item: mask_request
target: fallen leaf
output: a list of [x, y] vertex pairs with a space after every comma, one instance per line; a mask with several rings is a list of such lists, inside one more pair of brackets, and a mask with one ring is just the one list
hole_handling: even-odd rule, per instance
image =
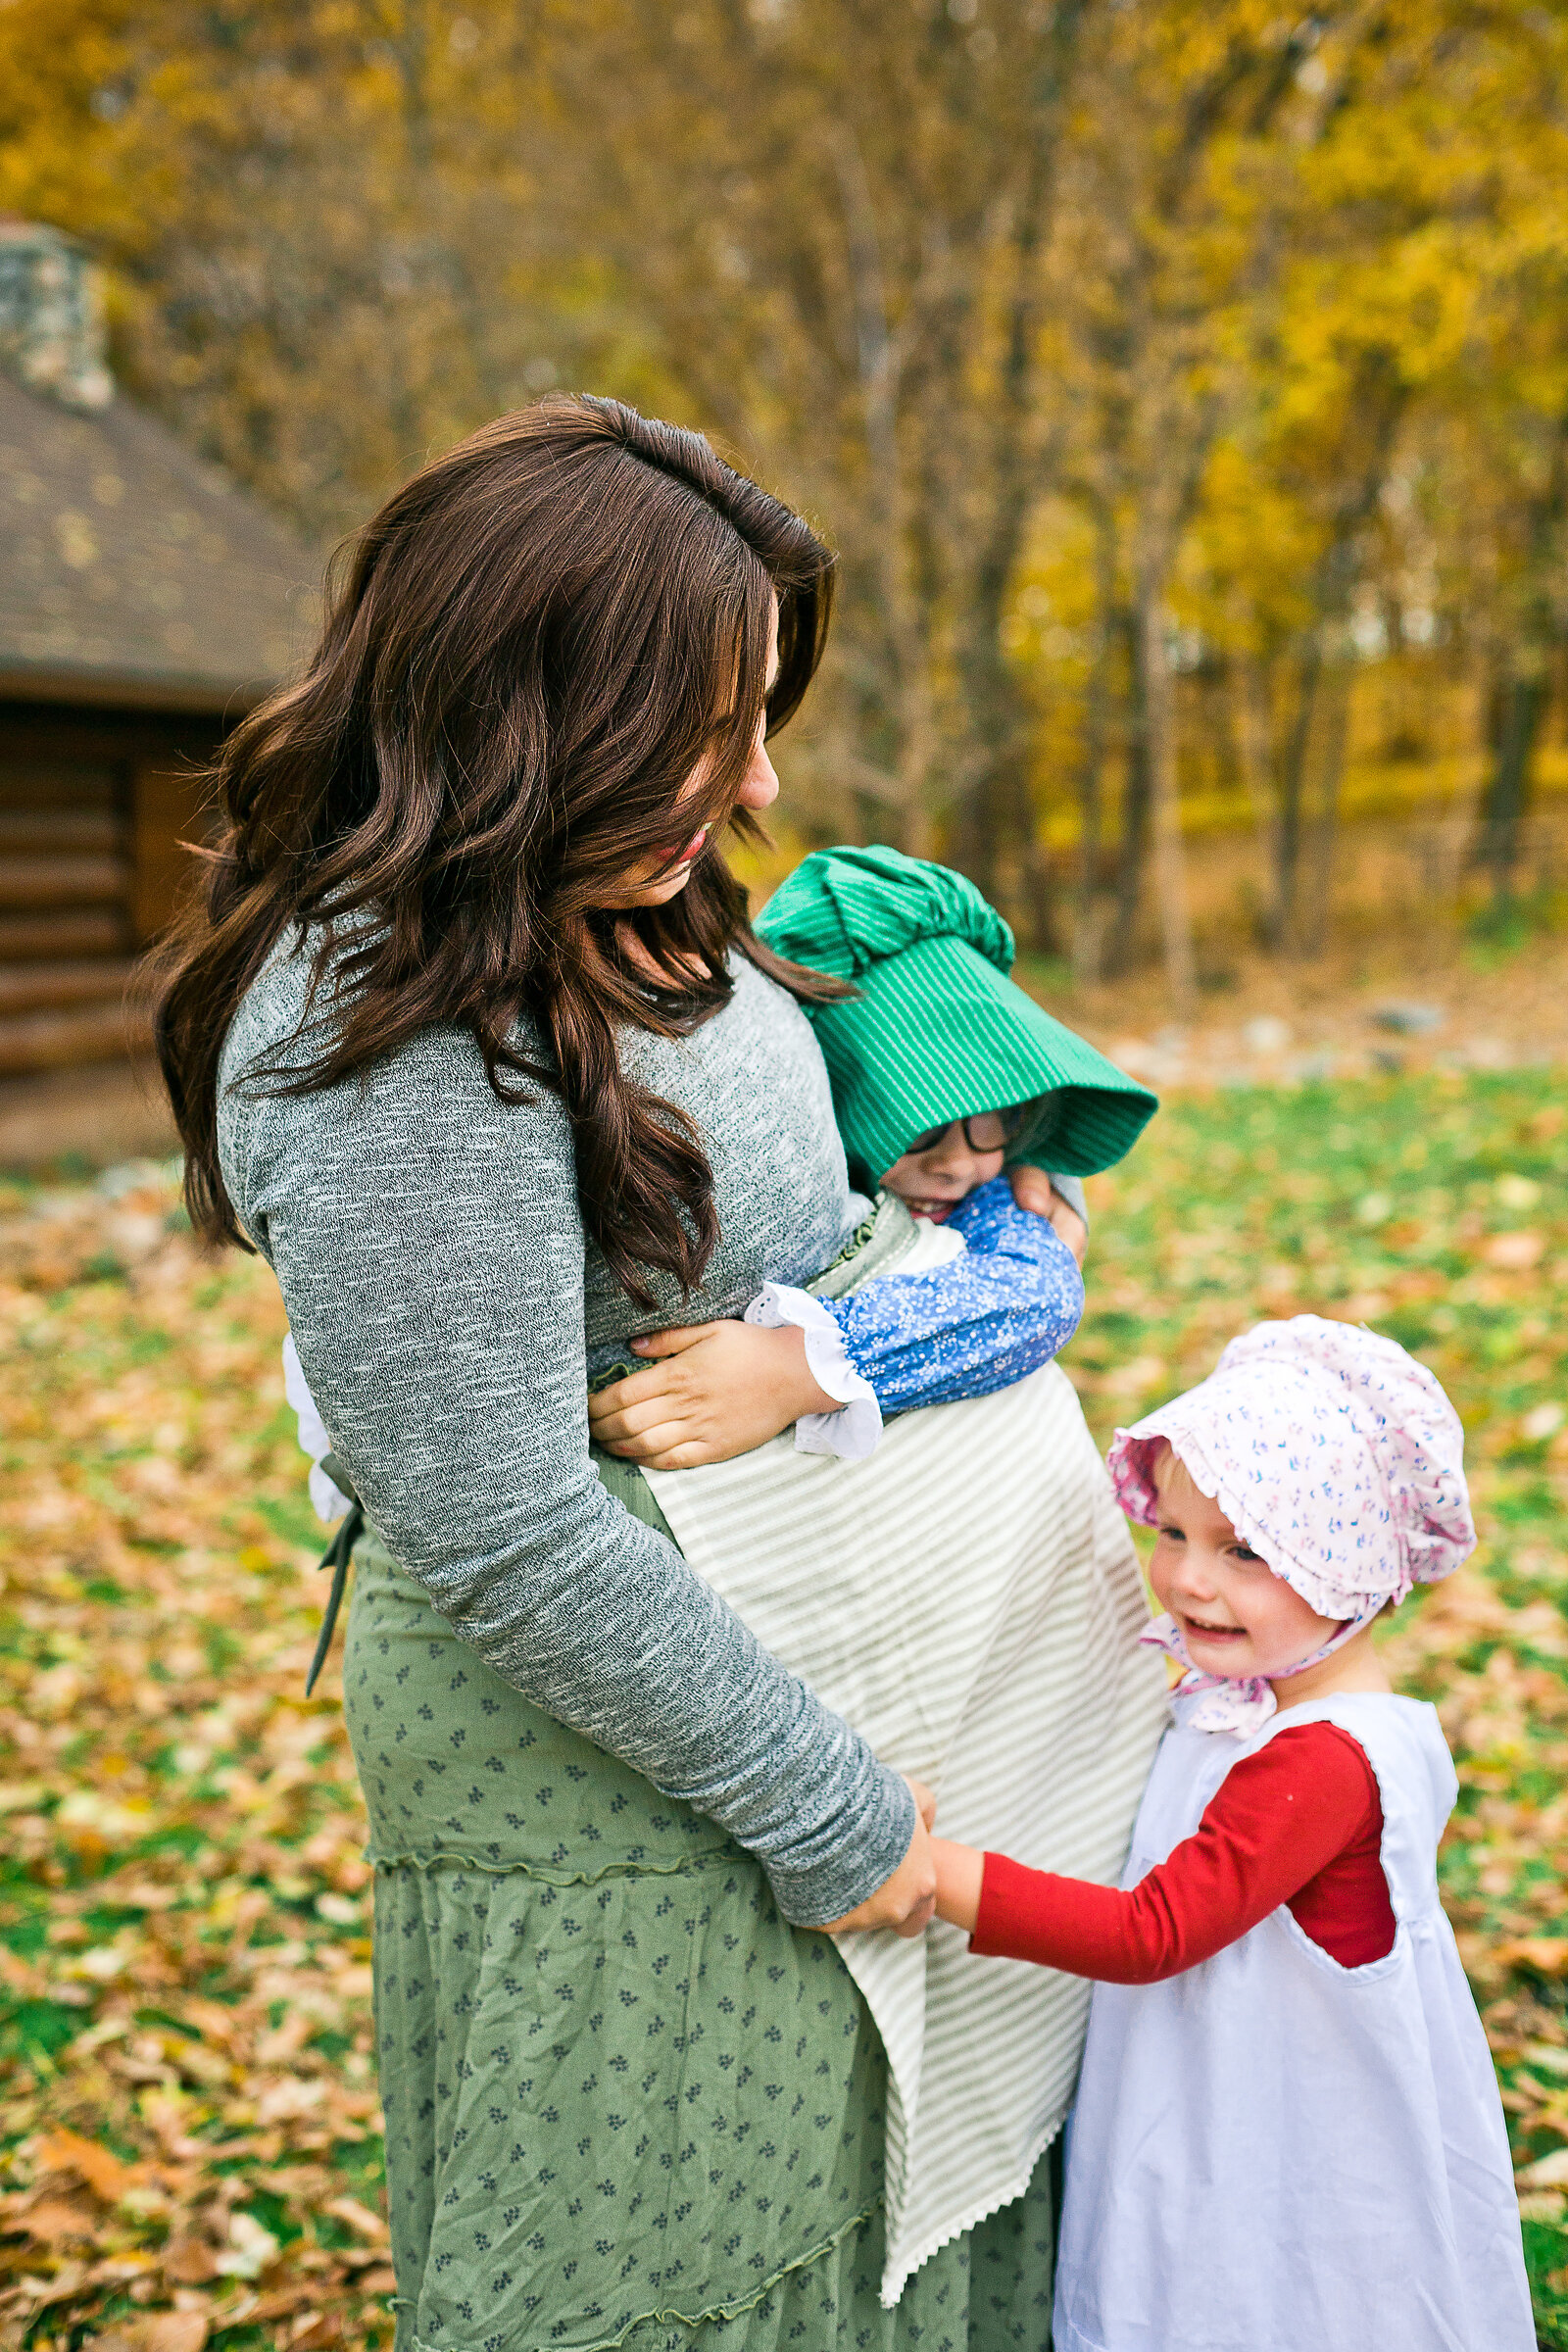
[[329, 2201], [323, 2208], [328, 2214], [342, 2221], [368, 2239], [376, 2242], [385, 2240], [388, 2234], [387, 2225], [383, 2219], [369, 2210], [358, 2200], [350, 2196], [340, 2196]]
[[[244, 2309], [243, 2324], [247, 2326], [261, 2325], [300, 2314], [308, 2307], [313, 2309], [321, 2297], [319, 2280], [313, 2278], [299, 2279], [250, 2300]], [[236, 2324], [231, 2316], [227, 2325]]]
[[74, 2300], [88, 2278], [87, 2264], [72, 2258], [48, 2280], [24, 2276], [18, 2282], [35, 2312], [58, 2303]]
[[1487, 1263], [1501, 1270], [1527, 1270], [1538, 1264], [1545, 1250], [1545, 1237], [1539, 1232], [1527, 1230], [1495, 1234], [1487, 1241], [1481, 1253]]
[[210, 2332], [208, 2315], [201, 2309], [147, 2313], [119, 2323], [87, 2340], [82, 2352], [201, 2352]]
[[53, 2244], [72, 2241], [92, 2241], [97, 2235], [97, 2222], [80, 2208], [45, 2197], [20, 2216], [17, 2225], [38, 2241]]
[[1516, 2175], [1516, 2186], [1530, 2190], [1568, 2188], [1568, 2146], [1564, 2146], [1529, 2165]]
[[216, 2254], [216, 2274], [245, 2280], [255, 2279], [270, 2265], [280, 2251], [280, 2241], [248, 2212], [237, 2210], [230, 2215], [228, 2228], [229, 2245]]
[[28, 1782], [0, 1785], [0, 1815], [34, 1809], [50, 1792], [48, 1785], [40, 1782]]
[[1495, 1958], [1507, 1965], [1525, 1967], [1544, 1977], [1559, 1978], [1568, 1975], [1568, 1938], [1525, 1937], [1504, 1942], [1495, 1947]]
[[90, 2141], [69, 2130], [57, 2130], [46, 2134], [34, 2144], [33, 2158], [40, 2171], [74, 2172], [107, 2203], [117, 2203], [136, 2180], [138, 2174], [100, 2142]]
[[287, 2339], [289, 2352], [318, 2352], [319, 2347], [340, 2341], [342, 2336], [342, 2322], [338, 2314], [302, 2313]]
[[191, 2231], [172, 2239], [165, 2249], [161, 2265], [166, 2278], [176, 2284], [193, 2285], [207, 2283], [220, 2276], [218, 2250], [204, 2235]]
[[327, 2095], [327, 2084], [318, 2079], [282, 2078], [269, 2084], [257, 2101], [257, 2116], [262, 2123], [299, 2120], [320, 2107]]

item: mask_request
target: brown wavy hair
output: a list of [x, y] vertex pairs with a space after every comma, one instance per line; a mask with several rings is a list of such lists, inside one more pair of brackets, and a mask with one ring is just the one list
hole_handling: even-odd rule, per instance
[[[621, 1285], [646, 1307], [651, 1268], [695, 1289], [717, 1237], [710, 1169], [687, 1115], [625, 1077], [616, 1049], [618, 1025], [686, 1035], [729, 1000], [731, 948], [806, 1000], [843, 994], [838, 985], [780, 960], [750, 933], [744, 893], [710, 844], [668, 904], [617, 913], [601, 904], [633, 868], [665, 859], [705, 822], [759, 832], [735, 801], [764, 709], [770, 733], [794, 713], [818, 663], [830, 611], [833, 558], [801, 517], [720, 461], [703, 437], [600, 398], [559, 395], [489, 424], [408, 481], [335, 561], [322, 639], [304, 672], [232, 730], [211, 773], [225, 815], [198, 893], [164, 960], [156, 1019], [159, 1055], [187, 1155], [184, 1195], [194, 1225], [207, 1239], [247, 1248], [218, 1163], [217, 1122], [221, 1046], [242, 996], [284, 932], [315, 943], [309, 1003], [326, 1010], [308, 1059], [290, 1038], [244, 1076], [265, 1091], [301, 1096], [337, 1085], [438, 1023], [471, 1030], [499, 1100], [515, 1104], [551, 1088], [570, 1114], [583, 1219]], [[770, 693], [765, 676], [773, 598], [779, 611], [779, 669]], [[671, 819], [683, 785], [705, 760], [704, 782]], [[530, 1017], [543, 1051], [516, 1028]]]

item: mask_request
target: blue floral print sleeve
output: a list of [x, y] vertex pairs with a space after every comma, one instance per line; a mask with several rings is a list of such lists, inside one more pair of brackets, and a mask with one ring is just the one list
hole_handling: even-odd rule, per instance
[[840, 1329], [851, 1364], [871, 1385], [884, 1415], [985, 1395], [1015, 1383], [1052, 1358], [1075, 1332], [1085, 1304], [1082, 1277], [1071, 1252], [1045, 1217], [1017, 1208], [1005, 1177], [999, 1177], [962, 1200], [948, 1223], [966, 1243], [963, 1256], [919, 1274], [883, 1277], [845, 1298], [821, 1301]]

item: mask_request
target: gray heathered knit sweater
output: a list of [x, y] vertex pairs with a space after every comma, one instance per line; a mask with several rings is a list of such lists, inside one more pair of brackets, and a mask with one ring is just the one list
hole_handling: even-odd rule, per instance
[[291, 1101], [238, 1083], [254, 1057], [296, 1034], [305, 1003], [306, 958], [277, 954], [251, 987], [224, 1042], [220, 1118], [220, 1164], [240, 1220], [276, 1274], [308, 1382], [374, 1527], [456, 1631], [523, 1694], [721, 1824], [763, 1863], [785, 1915], [807, 1925], [841, 1915], [880, 1885], [904, 1857], [915, 1821], [907, 1786], [756, 1640], [670, 1544], [609, 1497], [587, 1456], [585, 1364], [634, 1333], [739, 1313], [766, 1279], [800, 1284], [833, 1258], [865, 1204], [850, 1192], [824, 1067], [809, 1026], [788, 996], [737, 956], [733, 1002], [687, 1041], [629, 1035], [622, 1050], [628, 1073], [695, 1117], [709, 1151], [721, 1234], [701, 1291], [688, 1300], [662, 1283], [660, 1311], [639, 1315], [583, 1233], [567, 1119], [554, 1096], [517, 1109], [499, 1103], [467, 1033], [430, 1030], [360, 1081]]

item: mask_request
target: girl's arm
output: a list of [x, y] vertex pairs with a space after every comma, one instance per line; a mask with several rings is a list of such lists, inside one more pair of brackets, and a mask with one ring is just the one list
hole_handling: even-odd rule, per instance
[[1184, 1972], [1228, 1946], [1285, 1904], [1296, 1910], [1309, 1885], [1346, 1858], [1330, 1902], [1303, 1903], [1299, 1923], [1343, 1966], [1361, 1966], [1393, 1948], [1395, 1922], [1378, 1855], [1383, 1817], [1375, 1778], [1360, 1744], [1337, 1726], [1319, 1723], [1286, 1731], [1231, 1770], [1195, 1833], [1128, 1891], [1022, 1867], [1007, 1858], [937, 1838], [938, 1916], [969, 1930], [975, 1954], [1026, 1960], [1099, 1981], [1133, 1984], [1158, 1982]]
[[612, 1452], [655, 1468], [680, 1470], [735, 1456], [797, 1423], [803, 1449], [858, 1457], [874, 1448], [885, 1414], [985, 1395], [1018, 1381], [1054, 1356], [1077, 1329], [1085, 1298], [1076, 1257], [1045, 1216], [1016, 1206], [1006, 1178], [998, 1178], [961, 1200], [945, 1227], [964, 1244], [951, 1261], [917, 1274], [890, 1274], [838, 1300], [770, 1284], [742, 1325], [720, 1323], [657, 1335], [632, 1345], [655, 1363], [590, 1400], [593, 1436]]
[[883, 1412], [899, 1412], [989, 1394], [1020, 1380], [1053, 1357], [1076, 1331], [1084, 1306], [1083, 1279], [1072, 1253], [1045, 1217], [1017, 1206], [1006, 1179], [1001, 1176], [961, 1200], [944, 1229], [961, 1237], [964, 1254], [924, 1273], [884, 1277], [842, 1298], [820, 1302], [839, 1327], [851, 1366], [869, 1384]]

